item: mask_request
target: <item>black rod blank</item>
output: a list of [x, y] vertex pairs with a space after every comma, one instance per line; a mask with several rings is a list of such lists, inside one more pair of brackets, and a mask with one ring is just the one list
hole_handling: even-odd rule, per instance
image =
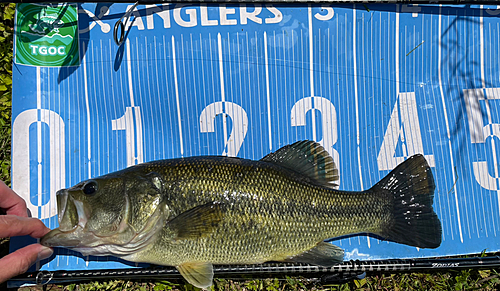
[[[214, 265], [214, 275], [227, 276], [254, 275], [275, 275], [280, 274], [318, 276], [337, 274], [358, 274], [366, 272], [398, 272], [440, 270], [474, 268], [489, 268], [500, 267], [500, 256], [488, 256], [486, 257], [456, 258], [444, 259], [404, 259], [361, 261], [347, 261], [341, 264], [328, 268], [308, 265], [304, 264], [270, 263], [254, 265]], [[104, 270], [60, 271], [42, 271], [29, 273], [10, 279], [16, 281], [34, 282], [37, 284], [46, 284], [52, 281], [72, 281], [106, 279], [110, 278], [117, 279], [123, 278], [132, 279], [160, 278], [165, 279], [177, 279], [181, 277], [178, 271], [173, 267], [152, 266], [147, 268], [139, 268]]]
[[[127, 3], [150, 4], [173, 3], [209, 4], [215, 4], [220, 3], [225, 4], [229, 3], [238, 4], [266, 3], [277, 4], [294, 4], [315, 3], [319, 4], [323, 3], [332, 4], [398, 4], [474, 4], [478, 5], [483, 4], [496, 5], [499, 1], [491, 0], [438, 0], [434, 1], [430, 0], [387, 0], [379, 1], [373, 0], [369, 1], [363, 0], [352, 0], [348, 1], [336, 0], [202, 0], [204, 1], [196, 0], [171, 0], [167, 1], [149, 0], [142, 0], [138, 1], [130, 0], [116, 0], [112, 3]], [[50, 4], [67, 3], [67, 1], [27, 0], [13, 0], [7, 2], [12, 3], [45, 3]], [[75, 0], [70, 3], [109, 3], [109, 0]], [[4, 2], [4, 0], [0, 0], [0, 2]]]

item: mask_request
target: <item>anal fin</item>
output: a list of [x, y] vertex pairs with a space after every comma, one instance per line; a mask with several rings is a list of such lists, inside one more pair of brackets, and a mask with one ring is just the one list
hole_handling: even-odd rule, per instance
[[325, 242], [319, 242], [316, 246], [309, 250], [303, 253], [296, 256], [291, 257], [286, 260], [288, 262], [292, 262], [303, 263], [325, 267], [329, 267], [343, 262], [344, 255], [344, 251], [339, 247], [329, 243]]
[[184, 278], [186, 280], [191, 284], [196, 287], [201, 288], [209, 288], [212, 284], [214, 275], [213, 270], [213, 266], [211, 263], [201, 262], [193, 262], [189, 263], [185, 263], [175, 267], [178, 268], [177, 269]]

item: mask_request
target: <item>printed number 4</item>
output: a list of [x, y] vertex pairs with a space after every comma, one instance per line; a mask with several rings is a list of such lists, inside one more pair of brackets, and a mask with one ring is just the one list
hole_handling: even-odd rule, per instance
[[[418, 153], [423, 153], [423, 145], [422, 138], [418, 116], [416, 100], [414, 92], [408, 92], [398, 94], [399, 104], [395, 103], [388, 126], [385, 133], [382, 145], [377, 158], [378, 167], [380, 171], [393, 169], [407, 158]], [[425, 155], [425, 157], [431, 167], [435, 167], [435, 160], [433, 155]], [[399, 141], [401, 141], [403, 156], [396, 156], [396, 147]]]

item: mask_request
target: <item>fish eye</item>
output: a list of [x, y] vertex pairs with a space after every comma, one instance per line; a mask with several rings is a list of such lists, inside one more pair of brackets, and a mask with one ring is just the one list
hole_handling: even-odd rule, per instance
[[92, 195], [96, 193], [98, 188], [97, 185], [98, 184], [94, 181], [90, 181], [84, 185], [83, 190], [84, 194], [88, 195]]

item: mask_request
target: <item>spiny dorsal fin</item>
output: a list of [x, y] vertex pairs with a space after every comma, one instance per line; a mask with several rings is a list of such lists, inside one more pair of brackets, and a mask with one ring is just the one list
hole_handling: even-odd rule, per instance
[[187, 211], [182, 213], [167, 223], [168, 227], [176, 232], [177, 236], [176, 239], [195, 239], [206, 236], [214, 231], [222, 220], [224, 215], [224, 212], [221, 207], [221, 203], [208, 203], [206, 204], [197, 206]]
[[275, 152], [269, 154], [262, 158], [261, 161], [270, 162], [302, 174], [310, 178], [319, 184], [319, 185], [331, 188], [337, 188], [339, 177], [338, 171], [332, 158], [326, 150], [317, 142], [305, 140], [306, 141], [300, 141], [293, 144], [282, 147]]

